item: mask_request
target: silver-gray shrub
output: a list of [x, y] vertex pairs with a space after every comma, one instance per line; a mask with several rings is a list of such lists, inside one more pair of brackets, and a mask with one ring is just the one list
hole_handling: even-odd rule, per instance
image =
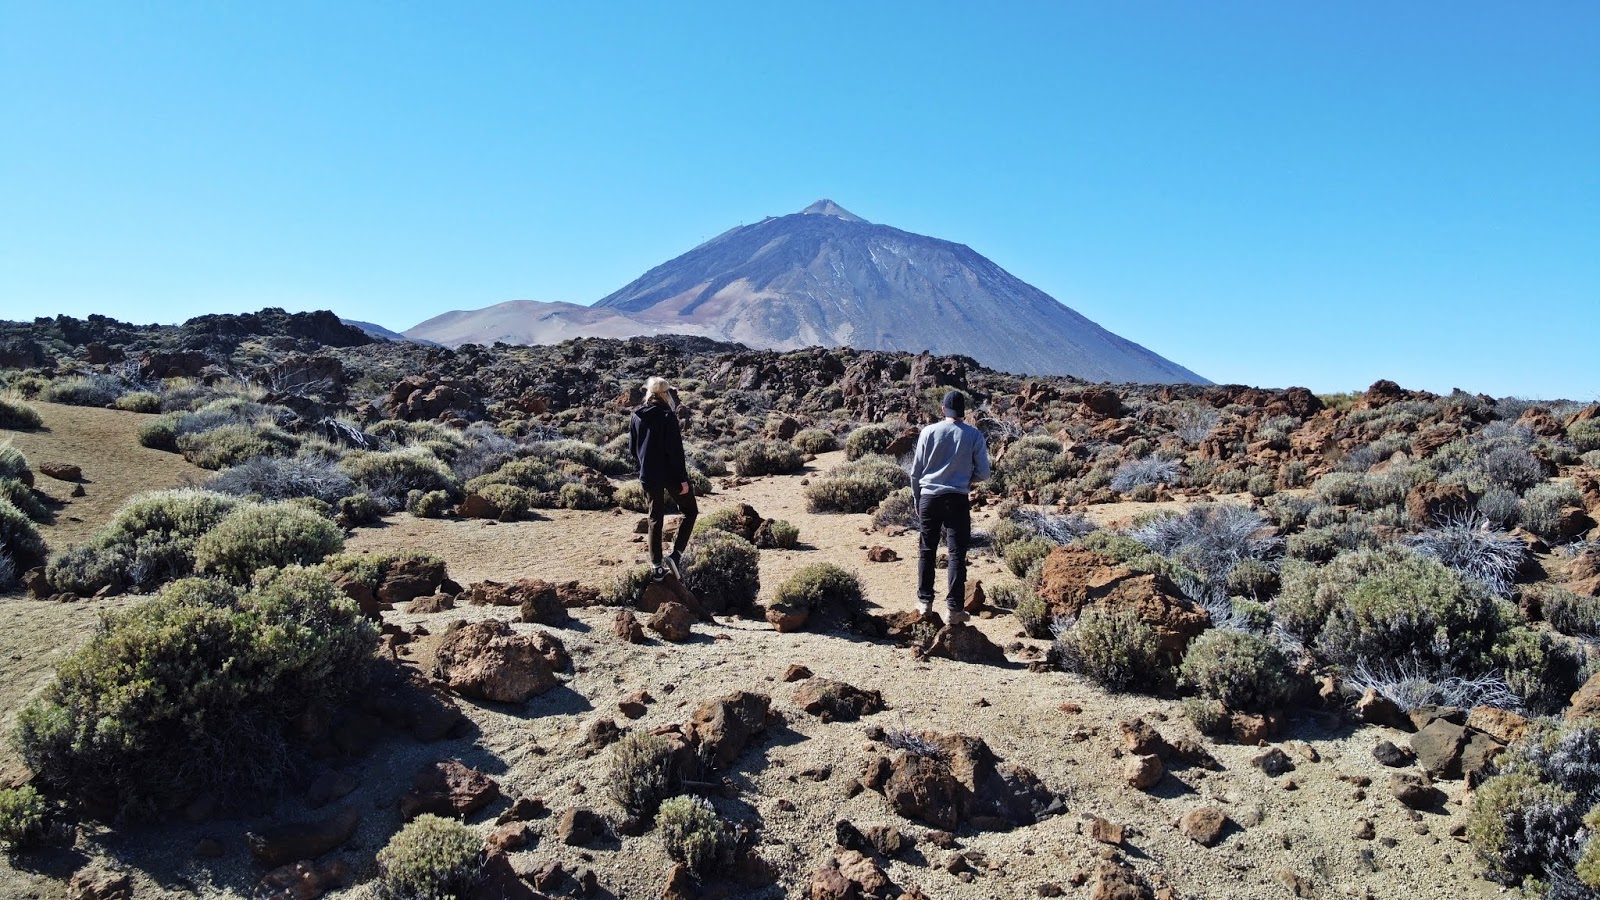
[[461, 433], [467, 444], [455, 454], [450, 466], [457, 478], [464, 483], [473, 478], [493, 472], [518, 455], [522, 446], [518, 441], [501, 434], [485, 423], [474, 423]]
[[1207, 437], [1221, 420], [1221, 412], [1212, 407], [1195, 404], [1182, 404], [1172, 415], [1172, 428], [1174, 433], [1188, 445], [1197, 445]]
[[1483, 584], [1499, 597], [1509, 596], [1516, 574], [1526, 555], [1526, 550], [1521, 541], [1505, 533], [1494, 530], [1487, 519], [1474, 512], [1464, 516], [1446, 519], [1438, 526], [1411, 537], [1408, 542], [1419, 554], [1436, 560], [1465, 577]]
[[1543, 481], [1546, 475], [1543, 463], [1524, 446], [1511, 443], [1503, 443], [1487, 451], [1481, 459], [1481, 467], [1491, 486], [1498, 485], [1520, 491], [1524, 491]]
[[1396, 703], [1404, 712], [1428, 705], [1450, 706], [1466, 709], [1481, 705], [1516, 711], [1523, 709], [1523, 700], [1510, 686], [1503, 673], [1493, 671], [1473, 676], [1442, 674], [1429, 670], [1411, 660], [1376, 662], [1362, 660], [1352, 667], [1346, 678], [1348, 685], [1360, 692], [1372, 690]]
[[1038, 509], [1020, 509], [1014, 514], [1014, 518], [1033, 534], [1046, 538], [1058, 544], [1067, 544], [1096, 530], [1097, 526], [1082, 514], [1060, 514]]
[[8, 551], [0, 547], [0, 591], [10, 590], [17, 585], [17, 577], [15, 564]]
[[1520, 521], [1529, 531], [1551, 540], [1557, 537], [1557, 527], [1560, 511], [1566, 506], [1583, 506], [1582, 497], [1572, 485], [1561, 483], [1546, 483], [1536, 485], [1527, 491], [1520, 504]]
[[1249, 560], [1272, 564], [1283, 554], [1283, 544], [1259, 512], [1249, 507], [1235, 504], [1202, 504], [1179, 514], [1154, 520], [1134, 530], [1129, 536], [1153, 551], [1194, 572], [1207, 584], [1220, 584], [1240, 561]]
[[1178, 480], [1181, 470], [1179, 461], [1151, 455], [1140, 459], [1126, 461], [1117, 468], [1109, 483], [1111, 489], [1120, 493], [1124, 493], [1142, 485], [1170, 484]]
[[204, 486], [211, 490], [240, 497], [256, 495], [273, 502], [309, 496], [332, 505], [356, 492], [355, 482], [333, 461], [312, 457], [289, 458], [259, 456], [220, 472]]
[[1494, 487], [1483, 493], [1476, 505], [1477, 512], [1496, 527], [1504, 529], [1515, 528], [1521, 521], [1521, 504], [1516, 492], [1504, 487]]

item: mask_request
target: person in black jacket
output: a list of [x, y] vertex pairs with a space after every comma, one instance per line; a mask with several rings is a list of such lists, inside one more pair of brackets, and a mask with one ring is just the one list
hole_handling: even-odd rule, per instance
[[[664, 567], [680, 579], [683, 575], [681, 555], [689, 540], [697, 517], [697, 506], [687, 472], [680, 427], [676, 412], [678, 404], [677, 394], [663, 378], [652, 376], [646, 381], [646, 402], [633, 411], [630, 421], [630, 451], [637, 462], [640, 481], [647, 497], [649, 524], [648, 539], [652, 565], [659, 575]], [[669, 494], [683, 515], [677, 529], [672, 552], [664, 558], [662, 539]]]

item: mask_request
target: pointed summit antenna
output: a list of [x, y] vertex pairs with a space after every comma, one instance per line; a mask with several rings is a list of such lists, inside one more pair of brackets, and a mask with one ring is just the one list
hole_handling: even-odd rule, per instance
[[801, 211], [801, 215], [821, 215], [830, 216], [850, 222], [864, 223], [868, 221], [849, 212], [830, 199], [825, 198], [817, 201]]

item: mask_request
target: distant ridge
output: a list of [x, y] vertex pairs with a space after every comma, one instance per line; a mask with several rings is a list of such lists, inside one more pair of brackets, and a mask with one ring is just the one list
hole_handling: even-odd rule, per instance
[[1093, 381], [1209, 383], [1201, 376], [1096, 324], [963, 245], [872, 223], [823, 198], [798, 212], [731, 229], [650, 271], [590, 306], [517, 300], [478, 310], [447, 313], [405, 331], [407, 337], [454, 345], [467, 342], [547, 343], [581, 335], [620, 337], [666, 333], [700, 335], [761, 348], [786, 349], [817, 345], [970, 355], [987, 367], [1016, 373], [1070, 375]]

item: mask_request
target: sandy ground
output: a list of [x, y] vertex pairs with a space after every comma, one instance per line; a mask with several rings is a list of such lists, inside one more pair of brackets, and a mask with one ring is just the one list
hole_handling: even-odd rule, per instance
[[[920, 843], [915, 854], [888, 866], [894, 881], [937, 898], [1031, 898], [1045, 881], [1063, 885], [1069, 897], [1089, 895], [1070, 878], [1104, 850], [1075, 829], [1079, 814], [1093, 812], [1133, 829], [1120, 853], [1139, 869], [1164, 872], [1184, 897], [1290, 897], [1282, 874], [1296, 873], [1321, 897], [1476, 898], [1499, 894], [1501, 889], [1475, 877], [1469, 849], [1447, 835], [1463, 815], [1464, 784], [1444, 783], [1451, 798], [1442, 810], [1415, 818], [1383, 789], [1389, 772], [1372, 760], [1371, 747], [1391, 734], [1375, 728], [1324, 731], [1311, 720], [1292, 720], [1283, 740], [1304, 740], [1320, 758], [1270, 779], [1247, 763], [1260, 749], [1210, 744], [1225, 770], [1173, 772], [1147, 794], [1121, 784], [1117, 721], [1142, 715], [1170, 738], [1194, 735], [1172, 701], [1105, 693], [1073, 675], [912, 659], [906, 651], [837, 634], [778, 634], [763, 622], [735, 619], [701, 627], [687, 644], [626, 645], [610, 635], [610, 609], [579, 610], [569, 628], [552, 629], [574, 656], [576, 671], [563, 686], [519, 706], [463, 703], [477, 734], [430, 745], [393, 737], [360, 759], [339, 763], [360, 785], [348, 799], [365, 813], [359, 834], [338, 852], [362, 871], [400, 822], [395, 805], [418, 766], [455, 756], [496, 776], [507, 794], [541, 797], [554, 812], [577, 804], [614, 814], [603, 792], [609, 758], [584, 746], [586, 728], [601, 717], [633, 729], [682, 722], [700, 701], [742, 689], [768, 692], [783, 721], [747, 749], [732, 774], [739, 796], [713, 801], [725, 817], [761, 826], [761, 854], [775, 868], [778, 884], [736, 897], [804, 896], [809, 874], [832, 853], [835, 821], [894, 825], [917, 837], [927, 829], [896, 817], [872, 791], [846, 800], [844, 786], [861, 772], [872, 726], [924, 728], [981, 735], [1002, 758], [1028, 766], [1067, 800], [1068, 814], [1008, 833], [961, 833], [959, 852]], [[426, 549], [444, 557], [457, 581], [535, 577], [600, 584], [645, 555], [633, 532], [636, 514], [557, 512], [540, 521], [510, 524], [397, 518], [351, 537], [350, 550]], [[246, 897], [260, 874], [246, 854], [241, 834], [264, 819], [221, 818], [200, 823], [84, 834], [75, 849], [0, 862], [0, 897], [64, 897], [63, 879], [85, 861], [135, 872], [140, 896]], [[869, 517], [808, 514], [798, 484], [803, 476], [769, 477], [705, 500], [703, 510], [741, 501], [800, 526], [802, 550], [762, 552], [763, 595], [800, 564], [829, 559], [860, 572], [871, 601], [890, 610], [913, 605], [914, 537], [864, 533]], [[55, 605], [12, 598], [0, 600], [8, 621], [0, 648], [0, 701], [7, 716], [46, 680], [52, 658], [90, 633], [98, 611], [94, 604]], [[513, 857], [523, 872], [554, 861], [595, 870], [606, 897], [659, 897], [669, 863], [653, 835], [609, 840], [580, 851], [552, 839], [554, 817], [537, 822], [543, 839]], [[781, 674], [791, 662], [883, 695], [890, 709], [860, 722], [823, 724], [796, 707]], [[1216, 804], [1238, 823], [1219, 846], [1202, 849], [1171, 827], [1177, 815], [1202, 804]], [[454, 618], [515, 617], [514, 609], [470, 607], [431, 615], [390, 614], [391, 621], [440, 633]], [[90, 446], [127, 461], [136, 415], [88, 412], [123, 430]], [[193, 475], [164, 455], [141, 470], [143, 487], [169, 486]], [[991, 862], [965, 882], [945, 870], [951, 854], [977, 850]], [[643, 718], [632, 723], [617, 713], [616, 700], [641, 688], [656, 698]], [[47, 408], [51, 433], [25, 436], [45, 453], [64, 452], [37, 441], [73, 441], [63, 418]], [[1002, 615], [976, 624], [1004, 647], [1018, 639], [1014, 620]], [[315, 815], [293, 790], [272, 810], [272, 820], [297, 820]], [[995, 558], [979, 554], [971, 575], [991, 583], [1011, 579]], [[192, 848], [204, 836], [220, 840], [226, 853], [218, 860], [197, 859]], [[893, 547], [903, 561], [869, 564], [863, 548], [874, 543]], [[408, 647], [408, 658], [426, 668], [434, 637]], [[1352, 828], [1361, 817], [1375, 824], [1376, 840], [1356, 839]], [[1373, 779], [1363, 795], [1339, 774]], [[485, 832], [499, 806], [472, 821]], [[826, 454], [814, 466], [825, 470], [839, 459]], [[370, 897], [362, 885], [342, 895]]]

